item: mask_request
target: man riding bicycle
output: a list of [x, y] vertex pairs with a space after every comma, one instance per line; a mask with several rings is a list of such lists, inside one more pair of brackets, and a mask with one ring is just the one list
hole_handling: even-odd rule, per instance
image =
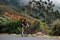
[[22, 21], [22, 36], [27, 33], [26, 31], [27, 27], [29, 27], [28, 23], [27, 23], [26, 19], [22, 19], [21, 23]]

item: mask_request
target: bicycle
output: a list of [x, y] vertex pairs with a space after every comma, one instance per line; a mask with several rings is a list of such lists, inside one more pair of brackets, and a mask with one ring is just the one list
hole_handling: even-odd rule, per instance
[[28, 26], [23, 25], [22, 30], [22, 37], [24, 37], [24, 33], [26, 38], [27, 35], [27, 30], [29, 26], [27, 25]]

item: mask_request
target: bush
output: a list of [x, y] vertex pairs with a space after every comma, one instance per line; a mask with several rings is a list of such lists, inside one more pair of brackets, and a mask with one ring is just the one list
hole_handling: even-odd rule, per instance
[[[3, 17], [1, 17], [0, 20], [0, 26], [1, 30], [0, 28], [0, 33], [19, 33], [19, 31], [21, 32], [21, 30], [19, 30], [18, 31], [18, 27], [21, 27], [19, 29], [21, 29], [22, 25], [21, 24], [21, 19], [17, 20], [8, 21], [10, 20], [12, 19], [7, 20], [5, 16], [4, 20], [3, 22]], [[5, 21], [6, 19], [7, 21]]]
[[35, 21], [32, 25], [31, 23], [31, 26], [29, 30], [29, 34], [30, 32], [31, 34], [37, 32], [37, 31], [40, 27], [40, 22], [39, 21]]
[[41, 32], [46, 33], [44, 34], [49, 34], [51, 30], [49, 30], [49, 26], [48, 28], [47, 24], [41, 22], [40, 28]]
[[52, 28], [51, 35], [56, 36], [60, 36], [60, 25], [56, 25]]
[[50, 30], [49, 29], [47, 25], [48, 24], [43, 23], [39, 21], [35, 21], [34, 23], [30, 25], [32, 27], [29, 27], [28, 32], [31, 34], [35, 33], [39, 31], [44, 32], [42, 33], [48, 34], [52, 31]]
[[40, 22], [39, 21], [35, 21], [33, 25], [35, 30], [36, 30], [40, 28]]
[[[21, 33], [21, 27], [23, 26], [21, 25], [21, 20], [18, 20], [10, 23], [12, 23], [6, 24], [6, 26], [8, 28], [8, 33]], [[20, 28], [18, 29], [18, 28]], [[20, 30], [19, 29], [20, 29]]]
[[60, 36], [60, 20], [58, 19], [56, 20], [52, 23], [52, 30], [50, 34], [54, 36]]

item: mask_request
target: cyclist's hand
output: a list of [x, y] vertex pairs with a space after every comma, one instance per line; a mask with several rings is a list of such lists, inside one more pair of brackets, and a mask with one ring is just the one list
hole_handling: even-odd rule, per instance
[[28, 23], [27, 22], [27, 27], [29, 27]]

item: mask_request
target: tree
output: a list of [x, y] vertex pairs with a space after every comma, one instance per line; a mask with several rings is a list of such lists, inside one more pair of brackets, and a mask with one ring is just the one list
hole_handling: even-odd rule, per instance
[[[52, 20], [48, 18], [52, 18], [51, 17], [50, 13], [53, 13], [54, 12], [53, 7], [55, 6], [52, 1], [48, 0], [49, 1], [41, 1], [43, 0], [36, 1], [34, 0], [28, 3], [30, 4], [26, 6], [26, 8], [25, 12], [29, 12], [27, 14], [33, 17], [40, 19], [42, 18], [48, 25], [49, 22], [47, 21]], [[42, 13], [43, 15], [44, 16], [41, 15]]]

